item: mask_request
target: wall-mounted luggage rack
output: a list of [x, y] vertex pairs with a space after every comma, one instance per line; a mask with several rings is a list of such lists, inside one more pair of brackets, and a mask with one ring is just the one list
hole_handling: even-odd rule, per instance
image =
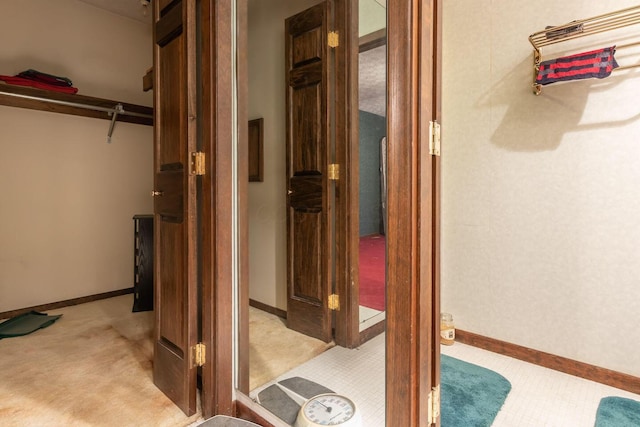
[[81, 95], [62, 93], [38, 89], [26, 86], [0, 84], [0, 105], [46, 111], [108, 120], [111, 122], [108, 133], [107, 140], [109, 142], [116, 121], [153, 126], [153, 108], [139, 105]]
[[[534, 75], [533, 90], [536, 95], [541, 94], [541, 85], [536, 83], [536, 79], [542, 59], [542, 55], [540, 49], [542, 47], [601, 33], [626, 27], [640, 24], [640, 5], [581, 20], [576, 20], [566, 24], [558, 26], [548, 27], [529, 36], [529, 40], [534, 49]], [[640, 41], [615, 46], [617, 50], [637, 45], [640, 45]], [[639, 64], [615, 67], [616, 71], [640, 66]]]

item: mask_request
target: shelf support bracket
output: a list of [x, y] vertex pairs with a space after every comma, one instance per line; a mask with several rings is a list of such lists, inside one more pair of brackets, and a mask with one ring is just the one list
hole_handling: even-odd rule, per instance
[[111, 143], [111, 139], [112, 135], [114, 129], [118, 114], [122, 114], [125, 112], [122, 104], [118, 103], [114, 108], [113, 112], [110, 112], [109, 115], [112, 115], [112, 118], [108, 132], [107, 139], [107, 143]]
[[541, 59], [541, 54], [539, 49], [535, 48], [533, 54], [533, 86], [532, 84], [533, 90], [534, 95], [540, 95], [542, 90], [542, 85], [536, 83], [537, 78], [540, 67]]

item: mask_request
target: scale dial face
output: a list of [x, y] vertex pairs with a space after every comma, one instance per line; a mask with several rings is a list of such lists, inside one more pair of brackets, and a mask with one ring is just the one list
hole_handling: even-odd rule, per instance
[[330, 393], [316, 396], [308, 400], [302, 407], [299, 413], [296, 425], [298, 427], [334, 426], [351, 427], [361, 426], [359, 413], [357, 413], [355, 404], [349, 399], [340, 395]]

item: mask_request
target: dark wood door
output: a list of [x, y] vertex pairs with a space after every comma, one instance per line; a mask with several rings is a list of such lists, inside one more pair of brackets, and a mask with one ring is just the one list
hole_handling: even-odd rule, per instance
[[196, 412], [196, 385], [197, 369], [192, 362], [192, 353], [198, 337], [197, 324], [197, 275], [196, 232], [197, 220], [195, 176], [190, 173], [190, 153], [195, 151], [195, 80], [193, 56], [195, 52], [195, 2], [184, 0], [171, 3], [160, 10], [157, 6], [154, 11], [154, 117], [155, 121], [154, 138], [154, 230], [155, 322], [153, 375], [155, 384], [188, 415]]
[[328, 299], [331, 292], [331, 226], [330, 222], [331, 186], [328, 175], [330, 161], [329, 120], [329, 92], [328, 87], [329, 67], [327, 38], [330, 2], [326, 1], [285, 20], [287, 99], [287, 172], [288, 186], [287, 209], [287, 282], [288, 291], [287, 322], [290, 328], [328, 342], [332, 339], [330, 311], [328, 307]]

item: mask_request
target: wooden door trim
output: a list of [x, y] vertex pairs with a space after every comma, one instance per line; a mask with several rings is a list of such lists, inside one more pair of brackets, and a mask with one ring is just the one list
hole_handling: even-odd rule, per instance
[[335, 50], [336, 88], [335, 116], [336, 126], [336, 163], [341, 165], [340, 177], [336, 184], [335, 210], [336, 214], [336, 293], [340, 296], [341, 304], [340, 310], [336, 312], [334, 339], [337, 345], [350, 348], [360, 345], [359, 322], [359, 226], [357, 213], [359, 209], [359, 173], [358, 150], [359, 133], [358, 126], [358, 50], [359, 46], [358, 33], [358, 2], [350, 0], [334, 0], [335, 10], [335, 28], [342, 38], [339, 45]]
[[386, 45], [387, 39], [387, 32], [386, 28], [384, 28], [363, 36], [359, 38], [359, 53], [374, 49], [381, 46]]
[[[202, 177], [201, 224], [200, 228], [202, 255], [200, 266], [202, 285], [202, 339], [207, 348], [205, 364], [202, 368], [202, 408], [204, 417], [208, 418], [216, 414], [230, 415], [234, 414], [233, 349], [234, 344], [233, 311], [234, 296], [233, 277], [233, 245], [237, 237], [233, 233], [233, 182], [232, 163], [233, 129], [232, 116], [234, 91], [233, 60], [231, 49], [233, 37], [232, 12], [232, 0], [201, 0], [201, 7], [201, 50], [200, 63], [202, 96], [200, 115], [202, 149], [206, 157], [205, 173]], [[246, 181], [247, 151], [240, 149], [238, 167], [245, 170], [238, 174], [238, 184]], [[238, 192], [241, 213], [239, 221], [246, 221], [245, 212], [246, 188], [240, 185]], [[246, 122], [242, 116], [245, 110], [243, 105], [239, 110], [238, 124]], [[245, 265], [246, 252], [240, 256], [240, 273]], [[247, 136], [244, 132], [239, 139], [246, 141]], [[240, 37], [239, 42], [243, 42], [244, 38]]]
[[248, 84], [241, 84], [248, 81], [248, 0], [236, 0], [237, 17], [236, 46], [238, 87], [237, 92], [238, 166], [238, 189], [237, 193], [239, 233], [238, 242], [239, 257], [238, 275], [239, 300], [238, 317], [238, 335], [237, 339], [238, 351], [238, 389], [248, 395], [250, 386], [249, 350], [250, 346], [249, 333], [249, 217], [248, 194], [248, 182], [245, 178], [248, 174], [249, 167], [248, 138], [248, 129], [244, 124], [248, 122], [248, 103], [249, 95]]
[[[434, 348], [432, 372], [434, 384], [441, 385], [440, 325], [441, 299], [441, 269], [440, 265], [441, 257], [440, 251], [441, 239], [441, 160], [439, 156], [433, 156], [432, 162], [433, 209], [432, 230], [433, 239], [432, 262], [433, 267], [432, 286], [433, 315], [431, 329]], [[442, 23], [443, 15], [442, 10], [443, 0], [435, 0], [432, 9], [432, 15], [433, 23], [431, 52], [435, 62], [432, 66], [432, 88], [431, 93], [433, 116], [437, 123], [442, 123]], [[435, 426], [440, 427], [440, 419]]]
[[388, 10], [387, 66], [388, 70], [387, 93], [391, 94], [387, 100], [388, 158], [388, 224], [386, 371], [386, 425], [429, 426], [427, 405], [429, 392], [436, 383], [438, 373], [437, 360], [439, 353], [436, 314], [439, 310], [439, 301], [433, 298], [437, 295], [438, 270], [433, 268], [437, 259], [437, 239], [434, 235], [437, 209], [432, 182], [437, 170], [428, 151], [429, 121], [436, 118], [436, 90], [439, 62], [431, 55], [440, 41], [440, 26], [436, 25], [440, 2], [436, 0], [396, 0]]

